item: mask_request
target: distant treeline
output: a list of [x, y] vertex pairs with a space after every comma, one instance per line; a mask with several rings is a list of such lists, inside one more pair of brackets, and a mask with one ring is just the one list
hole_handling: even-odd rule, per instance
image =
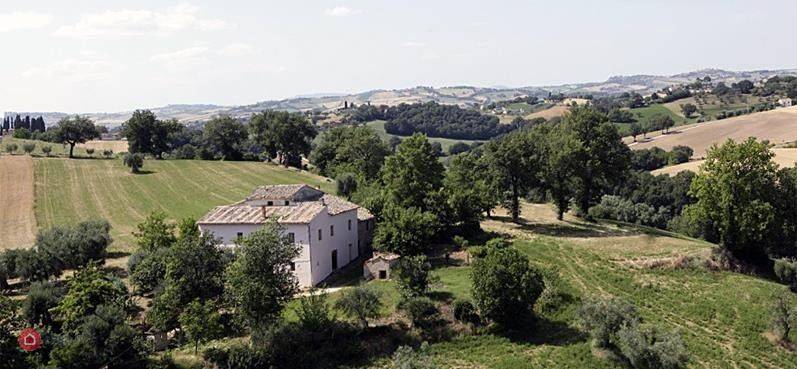
[[45, 129], [45, 124], [44, 119], [40, 116], [36, 118], [32, 118], [29, 116], [25, 116], [23, 119], [18, 113], [14, 118], [10, 117], [4, 117], [2, 129], [5, 131], [8, 131], [12, 129], [19, 129], [23, 128], [31, 131], [44, 132], [46, 128]]
[[484, 115], [474, 110], [464, 109], [454, 105], [444, 105], [432, 102], [413, 104], [401, 104], [393, 107], [362, 105], [349, 118], [357, 122], [365, 122], [378, 119], [386, 120], [385, 129], [388, 133], [404, 136], [408, 136], [417, 133], [423, 133], [431, 137], [438, 137], [471, 140], [486, 140], [508, 132], [517, 127], [513, 125], [500, 125], [497, 116]]

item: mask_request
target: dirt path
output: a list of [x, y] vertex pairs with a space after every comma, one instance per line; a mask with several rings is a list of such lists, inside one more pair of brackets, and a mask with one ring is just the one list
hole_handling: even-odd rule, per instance
[[5, 155], [0, 157], [0, 249], [20, 248], [29, 246], [35, 241], [36, 227], [36, 221], [34, 211], [34, 174], [33, 161], [30, 156], [15, 156]]

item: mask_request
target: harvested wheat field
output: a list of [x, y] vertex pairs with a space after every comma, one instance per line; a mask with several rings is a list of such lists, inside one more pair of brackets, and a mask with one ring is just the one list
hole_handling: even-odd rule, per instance
[[0, 157], [0, 249], [28, 247], [35, 241], [36, 223], [33, 206], [34, 202], [34, 176], [33, 161], [30, 156], [13, 156], [5, 155]]
[[631, 149], [642, 149], [656, 147], [668, 150], [677, 145], [683, 145], [691, 147], [695, 152], [694, 157], [700, 158], [705, 157], [707, 150], [715, 143], [721, 143], [730, 138], [738, 141], [753, 137], [763, 140], [768, 140], [774, 144], [780, 144], [797, 140], [797, 106], [788, 108], [784, 108], [732, 118], [687, 126], [679, 129], [669, 134], [652, 137], [648, 141], [631, 144]]
[[[775, 155], [774, 160], [780, 167], [793, 167], [797, 162], [797, 149], [789, 148], [776, 148], [772, 150]], [[699, 166], [703, 164], [704, 160], [697, 160], [672, 166], [668, 166], [651, 172], [655, 175], [662, 174], [666, 174], [673, 175], [685, 170], [689, 170], [694, 172], [698, 172]]]
[[560, 104], [553, 106], [553, 107], [530, 114], [523, 117], [526, 119], [543, 118], [547, 120], [555, 117], [559, 117], [564, 115], [569, 110], [569, 106], [567, 106]]
[[94, 141], [89, 141], [83, 144], [79, 144], [78, 147], [84, 148], [92, 148], [96, 150], [94, 151], [101, 152], [102, 150], [111, 149], [114, 153], [127, 152], [128, 148], [128, 142], [125, 140], [109, 140], [105, 141], [101, 140], [92, 140]]

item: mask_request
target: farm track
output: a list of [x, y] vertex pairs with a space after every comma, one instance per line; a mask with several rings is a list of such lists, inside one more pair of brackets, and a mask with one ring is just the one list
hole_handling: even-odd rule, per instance
[[5, 155], [0, 157], [0, 249], [11, 248], [20, 248], [30, 246], [35, 241], [36, 221], [34, 210], [34, 178], [33, 161], [30, 156], [13, 156]]

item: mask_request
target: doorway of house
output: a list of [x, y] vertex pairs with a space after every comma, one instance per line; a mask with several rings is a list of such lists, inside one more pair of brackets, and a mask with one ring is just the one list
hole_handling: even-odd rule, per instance
[[333, 250], [331, 254], [332, 264], [332, 269], [335, 270], [338, 268], [338, 263], [337, 250]]

